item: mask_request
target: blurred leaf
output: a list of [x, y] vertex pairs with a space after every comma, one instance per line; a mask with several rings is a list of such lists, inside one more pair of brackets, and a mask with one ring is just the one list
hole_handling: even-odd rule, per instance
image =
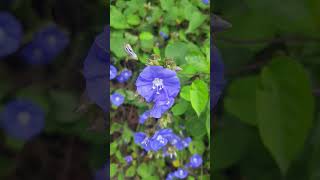
[[135, 15], [129, 15], [127, 18], [128, 25], [129, 24], [135, 26], [139, 25], [140, 21], [140, 20], [139, 16]]
[[188, 102], [184, 100], [181, 100], [173, 106], [171, 110], [175, 116], [178, 116], [184, 114], [182, 113], [186, 113], [185, 112], [189, 106], [189, 103]]
[[128, 177], [133, 177], [135, 174], [135, 170], [136, 172], [135, 167], [136, 166], [130, 166], [126, 171], [125, 176]]
[[254, 76], [249, 76], [251, 77], [240, 78], [233, 81], [230, 86], [228, 90], [227, 96], [224, 101], [224, 106], [226, 110], [237, 117], [242, 121], [251, 125], [256, 125], [256, 88], [258, 80], [258, 77]]
[[199, 118], [195, 115], [197, 114], [189, 115], [188, 113], [188, 119], [184, 121], [186, 128], [189, 134], [190, 133], [194, 138], [195, 139], [201, 139], [207, 133], [205, 129], [206, 129], [206, 118], [205, 114], [202, 114]]
[[116, 7], [111, 5], [110, 8], [110, 26], [116, 29], [125, 29], [130, 27], [127, 24], [126, 18], [125, 17], [122, 13], [122, 12], [117, 9]]
[[194, 32], [205, 20], [207, 16], [203, 15], [202, 13], [198, 11], [194, 11], [193, 13], [192, 11], [192, 14], [189, 24], [188, 28], [186, 32], [187, 33], [194, 33]]
[[186, 44], [182, 42], [174, 42], [169, 44], [168, 44], [165, 49], [165, 57], [168, 58], [173, 58], [173, 60], [178, 64], [176, 65], [184, 64], [185, 60], [185, 57], [188, 51], [188, 49], [187, 44]]
[[138, 175], [142, 177], [143, 178], [150, 178], [150, 175], [151, 177], [155, 169], [154, 170], [154, 166], [148, 165], [146, 163], [142, 163], [142, 165], [141, 163], [137, 169], [137, 171]]
[[116, 151], [118, 146], [117, 141], [115, 141], [111, 143], [110, 146], [110, 155], [111, 157], [114, 153], [115, 154]]
[[51, 116], [53, 116], [55, 120], [64, 123], [68, 123], [73, 122], [79, 119], [80, 118], [80, 114], [75, 112], [75, 108], [77, 107], [78, 102], [77, 98], [70, 93], [61, 91], [51, 91], [50, 93], [51, 101], [53, 110]]
[[198, 79], [198, 80], [193, 81], [190, 90], [190, 98], [191, 104], [193, 108], [196, 112], [199, 117], [205, 108], [208, 101], [208, 98], [209, 96], [207, 84], [203, 81]]
[[193, 52], [194, 53], [188, 54], [185, 58], [186, 62], [197, 69], [197, 72], [210, 73], [210, 63], [209, 65], [206, 59], [202, 54]]
[[180, 97], [188, 101], [190, 101], [190, 86], [183, 86], [180, 93]]
[[265, 145], [269, 150], [278, 164], [283, 174], [285, 174], [292, 161], [294, 160], [304, 147], [305, 140], [312, 125], [314, 109], [314, 102], [308, 77], [302, 66], [295, 61], [286, 57], [279, 57], [272, 60], [270, 64], [264, 68], [260, 76], [260, 83], [257, 92], [257, 109], [258, 125], [261, 137]]
[[170, 11], [170, 10], [174, 5], [174, 1], [172, 0], [160, 0], [160, 2], [162, 9], [167, 10], [165, 11]]
[[140, 32], [139, 38], [141, 43], [141, 47], [144, 51], [148, 52], [152, 50], [153, 48], [154, 42], [154, 38], [152, 33], [148, 32], [142, 32], [141, 34]]
[[203, 142], [204, 141], [198, 140], [193, 140], [189, 145], [189, 150], [191, 154], [197, 154], [201, 155], [203, 154], [205, 150], [205, 146]]
[[117, 171], [117, 165], [113, 163], [111, 163], [110, 166], [110, 176], [111, 178], [116, 175]]
[[114, 34], [111, 30], [110, 44], [111, 44], [110, 48], [112, 53], [113, 52], [118, 58], [122, 58], [126, 56], [126, 54], [124, 50], [124, 46], [126, 42], [126, 41], [123, 37], [123, 33], [121, 32], [114, 32]]
[[213, 143], [212, 148], [212, 155], [213, 157], [212, 162], [214, 162], [213, 167], [215, 171], [226, 168], [230, 167], [242, 158], [243, 158], [248, 149], [248, 145], [250, 141], [250, 129], [247, 127], [236, 121], [232, 121], [228, 119], [224, 119], [224, 124], [222, 128], [218, 130], [214, 136], [215, 143]]

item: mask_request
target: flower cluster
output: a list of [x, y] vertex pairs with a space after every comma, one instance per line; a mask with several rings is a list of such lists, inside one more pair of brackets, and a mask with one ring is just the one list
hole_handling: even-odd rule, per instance
[[47, 64], [51, 62], [66, 48], [70, 41], [68, 35], [56, 25], [52, 24], [42, 28], [41, 30], [35, 33], [33, 38], [31, 42], [26, 45], [22, 50], [21, 53], [25, 61], [30, 64]]
[[[180, 89], [180, 81], [175, 71], [158, 65], [149, 65], [143, 69], [143, 70], [139, 75], [136, 81], [137, 92], [144, 98], [147, 103], [151, 103], [153, 104], [152, 108], [141, 114], [139, 118], [139, 123], [143, 125], [148, 118], [162, 119], [166, 119], [167, 118], [162, 118], [164, 113], [170, 109], [173, 106], [175, 98], [179, 93]], [[192, 139], [189, 137], [185, 138], [181, 137], [174, 133], [172, 129], [155, 124], [155, 133], [136, 132], [134, 135], [134, 142], [148, 152], [157, 152], [162, 151], [162, 156], [165, 157], [169, 156], [172, 159], [177, 156], [177, 150], [180, 151], [188, 147]], [[202, 165], [202, 159], [200, 155], [196, 154], [191, 157], [189, 162], [183, 167], [179, 168], [175, 171], [167, 175], [167, 180], [176, 179], [183, 179], [187, 177], [189, 168], [196, 168]]]
[[190, 142], [191, 142], [191, 138], [189, 137], [184, 139], [173, 133], [174, 132], [170, 129], [161, 129], [157, 131], [156, 131], [152, 137], [150, 137], [146, 134], [142, 132], [138, 132], [134, 134], [134, 139], [135, 143], [139, 145], [145, 149], [147, 151], [159, 151], [161, 148], [164, 152], [164, 156], [166, 156], [168, 152], [167, 149], [168, 149], [167, 145], [171, 145], [171, 147], [174, 147], [179, 150], [183, 150], [184, 148], [188, 147]]
[[183, 179], [187, 177], [188, 175], [188, 168], [198, 168], [202, 165], [203, 161], [201, 156], [197, 154], [195, 154], [191, 157], [190, 157], [189, 161], [183, 168], [179, 168], [175, 171], [168, 174], [166, 178], [166, 180]]

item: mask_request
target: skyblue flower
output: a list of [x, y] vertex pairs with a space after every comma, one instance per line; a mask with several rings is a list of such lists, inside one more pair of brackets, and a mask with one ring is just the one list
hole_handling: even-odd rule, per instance
[[208, 0], [202, 0], [203, 3], [207, 5], [208, 5], [210, 1]]
[[174, 180], [175, 176], [174, 177], [174, 173], [169, 173], [166, 178], [166, 180]]
[[[161, 131], [157, 131], [151, 139], [150, 142], [150, 146], [153, 151], [157, 151], [164, 147], [168, 142], [168, 140], [166, 136], [166, 133], [164, 133]], [[170, 135], [169, 133], [168, 135]]]
[[181, 151], [182, 150], [188, 147], [190, 142], [193, 140], [189, 137], [187, 138], [186, 138], [182, 140], [177, 141], [177, 143], [175, 145], [176, 148]]
[[[109, 60], [107, 40], [106, 39], [105, 46], [103, 46], [103, 35], [99, 34], [95, 39], [95, 41], [92, 45], [84, 62], [83, 73], [86, 80], [86, 93], [91, 101], [95, 103], [105, 112], [109, 111], [108, 105], [109, 93], [109, 89], [107, 86], [108, 77], [107, 79], [107, 72]], [[104, 33], [106, 33], [107, 39], [109, 34], [107, 34], [108, 30], [105, 29]]]
[[124, 102], [124, 96], [118, 93], [113, 93], [110, 97], [110, 99], [113, 105], [118, 107], [119, 106]]
[[190, 158], [189, 166], [193, 168], [197, 168], [200, 167], [203, 161], [201, 156], [197, 154], [195, 154], [191, 157]]
[[167, 39], [168, 39], [169, 36], [164, 32], [160, 31], [159, 33], [162, 38]]
[[45, 122], [45, 113], [43, 109], [38, 105], [31, 101], [19, 99], [19, 100], [10, 101], [10, 102], [6, 104], [1, 114], [2, 124], [4, 130], [8, 135], [18, 139], [27, 140], [39, 134], [43, 130]]
[[151, 150], [150, 145], [150, 140], [148, 136], [145, 133], [141, 132], [137, 132], [139, 133], [135, 133], [134, 136], [134, 142], [139, 145], [143, 147], [146, 151], [150, 151]]
[[154, 105], [150, 111], [150, 116], [154, 118], [161, 118], [162, 114], [172, 107], [174, 103], [174, 98], [168, 97], [169, 98], [161, 99], [159, 98], [154, 104]]
[[139, 116], [139, 122], [140, 124], [144, 124], [144, 122], [148, 119], [150, 115], [150, 111], [145, 111], [144, 113]]
[[129, 155], [125, 157], [125, 160], [128, 164], [132, 162], [133, 159], [132, 156]]
[[175, 71], [170, 70], [162, 67], [163, 66], [148, 66], [144, 68], [144, 69], [139, 75], [139, 76], [136, 81], [137, 90], [140, 95], [144, 97], [147, 102], [152, 102], [150, 101], [156, 102], [157, 100], [166, 101], [170, 103], [170, 99], [168, 98], [175, 98], [178, 94], [180, 90], [180, 82]]
[[187, 177], [188, 175], [188, 171], [184, 169], [180, 168], [174, 172], [174, 176], [179, 179], [183, 179]]
[[23, 34], [22, 36], [22, 27], [19, 21], [13, 16], [10, 13], [6, 12], [0, 12], [0, 58], [4, 57], [14, 52], [19, 48]]
[[132, 71], [131, 71], [127, 69], [124, 70], [118, 75], [117, 80], [118, 82], [123, 83], [129, 80], [132, 75]]
[[47, 64], [51, 62], [66, 48], [70, 41], [68, 35], [57, 26], [52, 24], [44, 27], [39, 31], [35, 33], [32, 41], [23, 48], [21, 53], [25, 61], [30, 64]]
[[117, 75], [117, 69], [112, 65], [110, 65], [110, 80], [114, 79]]

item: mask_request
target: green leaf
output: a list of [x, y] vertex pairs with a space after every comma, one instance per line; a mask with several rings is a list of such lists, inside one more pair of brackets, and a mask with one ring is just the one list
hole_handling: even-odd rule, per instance
[[239, 120], [240, 120], [251, 125], [256, 125], [256, 89], [258, 78], [257, 76], [249, 76], [251, 77], [240, 78], [233, 81], [230, 86], [226, 97], [224, 101], [224, 106], [226, 110], [227, 111], [232, 114], [239, 118]]
[[123, 33], [121, 32], [116, 32], [112, 33], [111, 31], [110, 44], [111, 45], [110, 48], [112, 53], [114, 53], [116, 57], [121, 58], [125, 57], [126, 55], [125, 51], [124, 50], [124, 46], [126, 42], [124, 38], [123, 37]]
[[209, 140], [210, 140], [210, 133], [211, 125], [210, 110], [210, 104], [207, 109], [206, 120], [206, 127]]
[[192, 16], [190, 20], [188, 28], [186, 32], [187, 33], [194, 33], [197, 28], [204, 22], [207, 16], [203, 15], [202, 13], [198, 11], [194, 11], [193, 13], [192, 11]]
[[127, 24], [126, 18], [125, 17], [115, 6], [111, 6], [110, 9], [110, 25], [112, 28], [119, 29], [125, 29], [129, 27]]
[[175, 61], [177, 65], [184, 64], [185, 62], [185, 57], [189, 50], [187, 44], [186, 44], [182, 42], [174, 42], [169, 44], [168, 44], [165, 49], [165, 57], [167, 58], [171, 58]]
[[117, 145], [118, 147], [117, 141], [115, 141], [111, 143], [110, 146], [110, 157], [111, 155], [112, 157], [113, 153], [114, 155], [117, 150]]
[[203, 154], [205, 150], [205, 146], [203, 142], [204, 141], [198, 140], [193, 140], [189, 145], [189, 150], [191, 153], [192, 154], [197, 154], [201, 155]]
[[205, 108], [208, 101], [209, 94], [208, 92], [208, 88], [207, 84], [203, 81], [198, 79], [198, 80], [193, 81], [193, 82], [190, 88], [190, 98], [191, 104], [193, 108], [196, 112], [199, 117]]
[[257, 91], [257, 114], [258, 126], [263, 143], [271, 153], [276, 161], [282, 173], [285, 174], [293, 160], [296, 158], [303, 148], [305, 143], [306, 138], [312, 125], [314, 110], [314, 98], [312, 94], [310, 83], [308, 76], [303, 67], [294, 60], [284, 57], [279, 57], [272, 60], [270, 64], [264, 68], [260, 76], [259, 87]]
[[153, 168], [155, 167], [145, 164], [147, 163], [142, 163], [142, 165], [141, 163], [137, 169], [137, 171], [138, 175], [142, 177], [142, 178], [146, 178], [150, 177], [153, 173], [155, 169]]
[[180, 93], [180, 97], [188, 101], [190, 101], [190, 86], [185, 86], [183, 87], [182, 88]]
[[125, 176], [128, 177], [133, 177], [134, 176], [136, 171], [135, 166], [130, 166], [126, 171]]
[[117, 165], [113, 163], [111, 163], [110, 166], [110, 176], [111, 178], [116, 175], [117, 171]]
[[244, 156], [248, 150], [248, 146], [250, 141], [250, 135], [248, 127], [245, 126], [234, 120], [224, 118], [223, 120], [224, 126], [218, 130], [214, 136], [215, 143], [213, 143], [212, 148], [212, 158], [213, 156], [212, 162], [214, 162], [213, 167], [214, 170], [218, 170], [230, 167], [244, 157]]
[[140, 21], [140, 20], [139, 16], [135, 15], [129, 15], [127, 18], [128, 25], [129, 24], [135, 26], [139, 25]]
[[148, 32], [143, 32], [141, 33], [140, 33], [139, 37], [141, 45], [142, 50], [143, 50], [147, 52], [151, 51], [153, 48], [154, 42], [154, 38], [152, 33]]
[[210, 73], [210, 65], [206, 59], [202, 54], [197, 52], [195, 52], [188, 54], [185, 58], [186, 62], [197, 69], [198, 72], [209, 73]]
[[199, 117], [196, 117], [198, 116], [194, 114], [193, 116], [188, 116], [188, 118], [185, 122], [186, 127], [188, 132], [196, 139], [201, 139], [207, 133], [205, 129], [206, 129], [206, 118], [205, 114], [203, 114]]
[[160, 0], [161, 7], [163, 10], [170, 11], [170, 10], [174, 5], [174, 1], [172, 0]]
[[172, 110], [173, 114], [173, 115], [178, 116], [184, 114], [189, 106], [189, 103], [188, 102], [184, 100], [180, 100], [178, 103], [173, 106], [171, 110]]
[[75, 121], [79, 119], [80, 118], [80, 114], [75, 112], [74, 110], [77, 106], [78, 102], [77, 98], [70, 93], [61, 91], [52, 91], [51, 93], [50, 91], [51, 102], [53, 106], [54, 107], [52, 107], [55, 113], [54, 115], [55, 117], [54, 119], [62, 123], [70, 123]]

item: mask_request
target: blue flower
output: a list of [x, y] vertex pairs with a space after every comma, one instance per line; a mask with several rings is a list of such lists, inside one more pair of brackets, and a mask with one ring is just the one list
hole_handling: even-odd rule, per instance
[[181, 151], [182, 150], [188, 147], [190, 142], [193, 140], [189, 137], [187, 138], [186, 138], [182, 140], [178, 140], [176, 144], [175, 145], [176, 148]]
[[8, 55], [13, 53], [14, 52], [19, 48], [23, 34], [22, 36], [22, 27], [20, 23], [15, 17], [10, 14], [6, 12], [0, 12], [0, 58]]
[[179, 179], [183, 179], [187, 177], [188, 175], [188, 171], [187, 171], [184, 169], [180, 168], [174, 172], [174, 176]]
[[207, 5], [209, 4], [209, 0], [202, 0], [203, 3]]
[[124, 102], [124, 96], [118, 93], [113, 93], [110, 97], [110, 99], [113, 105], [118, 107], [119, 106]]
[[[109, 93], [109, 89], [107, 86], [107, 72], [109, 60], [107, 45], [103, 46], [101, 44], [102, 35], [101, 34], [96, 37], [95, 41], [92, 45], [84, 62], [83, 74], [86, 80], [86, 93], [91, 101], [95, 103], [105, 112], [109, 111], [108, 105]], [[107, 34], [107, 29], [103, 32]], [[107, 41], [106, 39], [106, 44], [108, 44]]]
[[143, 147], [146, 151], [150, 151], [151, 150], [150, 145], [150, 140], [148, 136], [145, 133], [141, 132], [137, 132], [139, 133], [135, 133], [134, 136], [134, 142], [139, 145]]
[[125, 157], [125, 160], [128, 164], [132, 162], [133, 159], [132, 156], [129, 155]]
[[117, 75], [117, 69], [112, 65], [110, 65], [110, 80], [114, 79]]
[[[168, 142], [168, 140], [165, 135], [167, 135], [161, 131], [157, 131], [151, 139], [150, 142], [150, 146], [152, 150], [157, 151], [165, 146]], [[170, 135], [169, 133], [168, 135]]]
[[140, 115], [139, 119], [139, 123], [141, 124], [145, 124], [143, 123], [148, 119], [150, 115], [150, 111], [146, 111], [141, 115]]
[[136, 82], [137, 90], [140, 95], [144, 97], [147, 102], [148, 102], [160, 100], [169, 102], [171, 100], [168, 98], [175, 98], [178, 94], [180, 90], [180, 82], [175, 71], [170, 70], [162, 67], [163, 66], [148, 66], [144, 68], [144, 69], [139, 75]]
[[169, 36], [164, 32], [160, 31], [159, 33], [162, 38], [167, 39], [168, 39]]
[[103, 165], [105, 166], [100, 169], [96, 171], [95, 176], [95, 180], [106, 180], [107, 178], [108, 172], [107, 174], [108, 169], [109, 169], [107, 165]]
[[58, 26], [54, 25], [48, 25], [42, 29], [38, 32], [36, 32], [32, 41], [23, 48], [21, 53], [26, 62], [30, 64], [47, 64], [51, 62], [66, 48], [69, 43], [69, 38], [65, 32], [61, 30]]
[[174, 173], [169, 173], [166, 178], [166, 180], [174, 180], [175, 176], [174, 177]]
[[24, 100], [20, 99], [21, 100], [15, 100], [10, 102], [6, 104], [1, 114], [2, 118], [2, 123], [4, 130], [8, 135], [18, 139], [27, 140], [38, 134], [43, 130], [45, 122], [45, 115], [44, 111], [41, 107], [34, 103], [28, 100]]
[[165, 99], [157, 99], [157, 100], [154, 105], [150, 111], [150, 116], [154, 118], [161, 118], [162, 114], [172, 107], [172, 106], [174, 103], [174, 98], [169, 97]]
[[132, 76], [132, 72], [130, 70], [126, 69], [122, 71], [117, 78], [117, 81], [121, 83], [123, 83], [127, 81]]
[[221, 95], [225, 85], [224, 74], [224, 66], [217, 48], [214, 45], [211, 52], [212, 62], [212, 74], [210, 78], [211, 83], [210, 83], [212, 94], [210, 97], [211, 104], [211, 108], [212, 108], [217, 104], [218, 100]]
[[189, 166], [193, 168], [198, 168], [200, 165], [201, 167], [201, 165], [203, 161], [201, 156], [197, 154], [196, 154], [191, 157], [190, 158]]

